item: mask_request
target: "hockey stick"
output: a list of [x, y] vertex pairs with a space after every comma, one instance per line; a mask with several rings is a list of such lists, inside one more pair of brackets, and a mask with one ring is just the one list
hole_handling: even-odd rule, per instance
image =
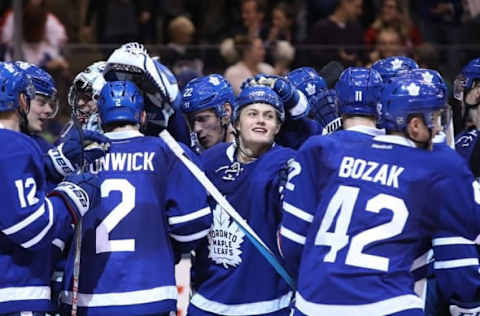
[[240, 215], [207, 177], [203, 171], [187, 156], [182, 148], [166, 129], [159, 134], [159, 135], [172, 151], [190, 171], [194, 176], [210, 194], [215, 200], [240, 227], [250, 241], [293, 290], [295, 290], [295, 282], [278, 260], [274, 254], [270, 249]]
[[[74, 264], [73, 275], [72, 298], [72, 303], [71, 316], [77, 316], [78, 298], [79, 283], [80, 265], [81, 250], [82, 240], [82, 219], [81, 217], [76, 226], [75, 235], [75, 249]], [[82, 164], [80, 167], [80, 173], [83, 173], [85, 165], [85, 154], [83, 148], [84, 139], [83, 135], [83, 131], [81, 125], [73, 111], [72, 113], [72, 120], [73, 124], [72, 128], [76, 128], [80, 136], [80, 140], [82, 148], [82, 153], [81, 158]]]

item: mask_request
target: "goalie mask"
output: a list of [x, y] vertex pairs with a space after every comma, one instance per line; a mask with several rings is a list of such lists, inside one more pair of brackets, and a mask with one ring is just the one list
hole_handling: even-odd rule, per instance
[[96, 104], [100, 94], [100, 92], [106, 82], [103, 76], [103, 72], [105, 65], [105, 61], [100, 61], [89, 66], [75, 77], [69, 91], [68, 98], [68, 102], [80, 122], [85, 125], [97, 111], [97, 106]]

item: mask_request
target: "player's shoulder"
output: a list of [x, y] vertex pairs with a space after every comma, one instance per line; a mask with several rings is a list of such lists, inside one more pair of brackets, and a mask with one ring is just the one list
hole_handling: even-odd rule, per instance
[[473, 145], [477, 142], [479, 137], [480, 131], [475, 129], [467, 129], [455, 137], [455, 144], [456, 148], [469, 147]]
[[462, 174], [464, 175], [470, 173], [468, 164], [462, 157], [459, 153], [445, 145], [436, 148], [435, 150], [435, 146], [432, 154], [436, 157], [432, 161], [432, 165], [440, 172], [449, 175], [457, 175]]
[[221, 142], [209, 148], [200, 154], [200, 159], [204, 167], [207, 168], [215, 166], [215, 165], [224, 163], [226, 159], [227, 160], [234, 161], [234, 156], [236, 152], [236, 147], [235, 143]]
[[13, 154], [22, 153], [31, 155], [36, 156], [42, 156], [42, 153], [36, 141], [29, 136], [25, 134], [11, 130], [5, 129], [0, 129], [0, 141], [3, 145], [2, 144], [3, 148], [2, 152], [7, 153]]

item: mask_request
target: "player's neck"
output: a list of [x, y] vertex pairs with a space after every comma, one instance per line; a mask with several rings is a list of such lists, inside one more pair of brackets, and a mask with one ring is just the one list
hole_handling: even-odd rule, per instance
[[344, 117], [343, 119], [343, 123], [344, 129], [348, 129], [357, 126], [364, 126], [374, 128], [376, 128], [376, 123], [374, 119], [366, 117], [356, 116], [354, 117]]
[[139, 130], [138, 126], [134, 125], [124, 125], [122, 126], [115, 127], [113, 128], [108, 130], [108, 132], [117, 132], [134, 131], [139, 131]]
[[271, 144], [267, 146], [264, 144], [245, 144], [240, 137], [238, 140], [238, 144], [237, 157], [238, 161], [245, 164], [253, 162], [270, 149], [272, 145]]
[[2, 127], [2, 128], [12, 130], [19, 132], [20, 132], [20, 121], [18, 115], [14, 112], [11, 112], [7, 113], [3, 113], [0, 117], [0, 123]]

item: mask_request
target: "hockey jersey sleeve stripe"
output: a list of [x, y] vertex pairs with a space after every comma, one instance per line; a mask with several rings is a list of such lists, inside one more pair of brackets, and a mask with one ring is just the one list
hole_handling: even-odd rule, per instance
[[43, 203], [38, 209], [26, 218], [10, 227], [3, 230], [1, 231], [6, 235], [10, 235], [15, 233], [23, 229], [29, 225], [42, 216], [45, 212], [45, 204], [47, 203]]
[[283, 209], [287, 212], [303, 220], [304, 221], [311, 223], [313, 222], [313, 215], [310, 214], [286, 202], [283, 202]]
[[61, 240], [58, 238], [57, 238], [52, 241], [52, 244], [59, 248], [61, 251], [62, 253], [65, 247], [65, 242]]
[[463, 258], [465, 259], [460, 259], [441, 261], [435, 261], [434, 264], [434, 269], [446, 269], [462, 267], [479, 265], [479, 261], [478, 258]]
[[[78, 306], [83, 307], [119, 306], [143, 304], [156, 302], [169, 299], [176, 300], [178, 295], [176, 286], [163, 286], [144, 290], [110, 293], [92, 294], [78, 293]], [[64, 291], [62, 297], [62, 302], [71, 305], [72, 303], [72, 291]]]
[[172, 225], [178, 224], [195, 220], [199, 218], [207, 215], [211, 213], [209, 206], [199, 210], [182, 216], [173, 216], [169, 218], [169, 224]]
[[475, 244], [475, 242], [471, 240], [467, 239], [463, 237], [443, 237], [441, 238], [434, 238], [433, 241], [433, 246], [442, 246], [446, 245], [463, 244], [471, 245]]
[[424, 302], [418, 296], [410, 294], [398, 296], [384, 300], [368, 304], [354, 305], [343, 305], [321, 304], [310, 302], [301, 296], [298, 291], [296, 294], [296, 302], [295, 306], [303, 313], [309, 315], [388, 315], [412, 309], [424, 309]]
[[170, 234], [171, 237], [180, 242], [189, 242], [193, 241], [198, 240], [206, 236], [210, 230], [211, 229], [207, 229], [193, 234], [188, 235], [184, 235]]
[[288, 229], [283, 226], [281, 226], [280, 230], [280, 234], [286, 238], [295, 242], [299, 244], [304, 245], [306, 241], [306, 237], [302, 235], [296, 233]]
[[190, 303], [205, 311], [219, 315], [260, 315], [272, 313], [281, 309], [288, 307], [290, 304], [292, 296], [292, 291], [286, 294], [273, 300], [239, 304], [225, 304], [208, 299], [197, 292], [192, 297]]
[[51, 292], [49, 286], [26, 286], [24, 287], [16, 287], [0, 288], [0, 303], [13, 301], [32, 300], [51, 300]]
[[37, 235], [33, 238], [26, 242], [20, 245], [25, 248], [29, 248], [35, 245], [39, 242], [40, 242], [42, 238], [46, 235], [52, 226], [53, 224], [53, 208], [51, 203], [49, 199], [45, 198], [48, 210], [49, 215], [48, 222], [45, 228]]

